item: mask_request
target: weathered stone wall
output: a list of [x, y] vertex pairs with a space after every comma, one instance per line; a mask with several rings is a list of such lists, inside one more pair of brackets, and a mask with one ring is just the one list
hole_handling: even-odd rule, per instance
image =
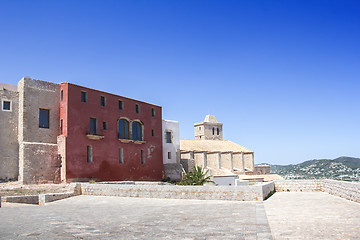
[[[55, 182], [60, 182], [60, 169], [54, 169], [59, 168], [57, 142], [57, 137], [59, 134], [59, 117], [60, 85], [58, 84], [36, 80], [29, 78], [24, 78], [18, 83], [19, 99], [19, 117], [18, 130], [19, 152], [19, 180], [26, 184], [34, 183]], [[49, 128], [39, 128], [39, 109], [49, 109]]]
[[207, 154], [203, 152], [197, 152], [199, 153], [194, 153], [194, 155], [195, 165], [198, 166], [206, 167], [207, 165], [207, 157], [206, 159]]
[[244, 167], [250, 170], [253, 170], [254, 168], [254, 164], [253, 153], [244, 153]]
[[[0, 181], [18, 180], [19, 154], [19, 148], [17, 136], [18, 136], [18, 119], [19, 97], [18, 92], [5, 89], [1, 88], [0, 91], [0, 131]], [[11, 111], [3, 110], [2, 102], [6, 100], [11, 102]]]
[[244, 165], [243, 160], [242, 153], [233, 153], [233, 167], [240, 170], [242, 172], [244, 172]]
[[230, 151], [229, 153], [221, 153], [221, 167], [224, 168], [229, 169], [231, 172], [233, 169], [233, 155]]
[[182, 166], [184, 169], [186, 173], [187, 173], [192, 170], [195, 166], [195, 162], [194, 159], [181, 159], [180, 161]]
[[321, 190], [329, 193], [333, 195], [338, 196], [352, 201], [359, 202], [360, 204], [360, 183], [340, 181], [327, 179], [323, 179], [325, 180], [321, 180]]
[[181, 181], [183, 177], [184, 173], [184, 171], [182, 165], [178, 163], [167, 163], [169, 164], [164, 164], [164, 171], [165, 179], [169, 179], [172, 181]]
[[275, 180], [275, 187], [276, 191], [297, 191], [297, 192], [301, 191], [305, 192], [320, 191], [328, 192], [330, 194], [334, 195], [350, 200], [357, 202], [360, 202], [360, 183], [356, 182], [349, 182], [341, 181], [326, 179], [316, 179], [312, 180]]
[[37, 183], [59, 183], [61, 178], [60, 166], [61, 164], [60, 159], [58, 156], [58, 148], [56, 144], [47, 144], [29, 143], [25, 143], [22, 145], [23, 147], [24, 158], [23, 181], [24, 184]]
[[257, 175], [266, 174], [270, 174], [270, 165], [264, 166], [266, 165], [256, 165], [254, 168], [254, 174]]
[[[207, 156], [207, 167], [217, 169], [221, 167], [219, 164], [219, 159], [221, 156], [221, 154], [217, 152], [215, 153], [208, 153]], [[221, 162], [221, 159], [220, 160]]]
[[[99, 184], [81, 183], [81, 191], [83, 195], [94, 195], [111, 196], [128, 197], [151, 198], [183, 199], [214, 200], [250, 201], [263, 201], [267, 195], [265, 195], [271, 188], [271, 184], [257, 184], [250, 186], [190, 186], [162, 185], [152, 185], [122, 184]], [[262, 190], [265, 186], [266, 190]]]
[[275, 187], [276, 191], [289, 191], [293, 192], [293, 191], [297, 192], [302, 191], [307, 192], [320, 191], [321, 189], [321, 181], [319, 180], [276, 180], [275, 183]]

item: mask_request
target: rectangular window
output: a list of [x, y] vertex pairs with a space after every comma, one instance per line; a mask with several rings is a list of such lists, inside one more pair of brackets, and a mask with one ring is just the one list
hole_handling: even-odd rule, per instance
[[152, 136], [155, 136], [155, 131], [156, 130], [152, 129]]
[[62, 136], [63, 132], [63, 121], [61, 118], [60, 123], [60, 133]]
[[168, 152], [168, 159], [171, 159], [171, 152]]
[[103, 122], [103, 130], [107, 130], [108, 126], [107, 122]]
[[123, 108], [123, 101], [119, 100], [118, 102], [118, 106], [119, 110], [122, 110]]
[[136, 113], [139, 113], [140, 112], [140, 108], [138, 104], [136, 104]]
[[96, 135], [97, 131], [97, 119], [95, 118], [90, 118], [90, 134], [95, 135]]
[[156, 116], [155, 115], [155, 110], [156, 109], [152, 108], [152, 117]]
[[123, 154], [123, 148], [119, 148], [119, 163], [122, 164], [124, 163]]
[[62, 89], [60, 95], [61, 101], [63, 101], [63, 91]]
[[9, 100], [2, 100], [2, 110], [5, 111], [12, 111], [11, 104], [12, 102]]
[[49, 110], [47, 109], [39, 109], [39, 128], [49, 128]]
[[81, 102], [87, 102], [87, 92], [81, 91]]
[[145, 151], [141, 150], [141, 164], [145, 164], [145, 157], [144, 152]]
[[171, 139], [171, 132], [166, 132], [166, 143], [171, 143], [172, 142]]
[[101, 106], [106, 106], [106, 100], [105, 96], [101, 96], [100, 101]]
[[92, 146], [89, 146], [88, 144], [87, 149], [87, 162], [93, 162], [93, 159]]

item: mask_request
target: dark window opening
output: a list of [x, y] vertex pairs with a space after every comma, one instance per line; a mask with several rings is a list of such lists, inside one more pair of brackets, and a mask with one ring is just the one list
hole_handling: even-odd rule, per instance
[[106, 100], [105, 96], [101, 96], [100, 98], [100, 102], [101, 106], [105, 106], [106, 104]]
[[61, 101], [63, 101], [63, 90], [61, 90], [60, 97], [61, 97]]
[[39, 128], [49, 128], [49, 110], [47, 109], [39, 109]]
[[129, 123], [128, 121], [124, 119], [120, 119], [118, 122], [118, 138], [121, 139], [129, 139]]
[[108, 129], [108, 125], [107, 122], [103, 122], [103, 130], [107, 130]]
[[118, 103], [118, 107], [121, 111], [123, 108], [123, 101], [119, 100]]
[[166, 132], [166, 143], [171, 143], [172, 142], [171, 139], [171, 132]]
[[152, 129], [152, 136], [155, 136], [155, 131], [156, 130]]
[[171, 152], [168, 152], [168, 159], [171, 159]]
[[3, 110], [7, 110], [10, 111], [11, 109], [11, 102], [9, 101], [5, 101], [4, 99], [3, 104]]
[[90, 134], [95, 135], [97, 134], [97, 119], [95, 118], [90, 118]]
[[63, 132], [63, 121], [61, 118], [60, 123], [60, 133], [62, 136]]
[[155, 110], [156, 109], [152, 108], [152, 117], [156, 116], [155, 115]]
[[141, 164], [145, 164], [145, 155], [143, 150], [141, 150]]
[[87, 162], [93, 162], [93, 159], [92, 146], [87, 146]]
[[133, 122], [132, 125], [132, 139], [135, 141], [141, 141], [142, 139], [142, 127], [140, 123], [138, 122]]
[[215, 128], [212, 128], [212, 133], [214, 136], [215, 132]]
[[82, 90], [81, 95], [81, 102], [87, 102], [87, 92], [83, 92]]
[[217, 135], [219, 135], [219, 128], [217, 128]]
[[138, 104], [136, 104], [136, 113], [139, 113], [140, 112], [140, 108]]
[[122, 164], [124, 163], [123, 152], [123, 148], [119, 148], [119, 163]]

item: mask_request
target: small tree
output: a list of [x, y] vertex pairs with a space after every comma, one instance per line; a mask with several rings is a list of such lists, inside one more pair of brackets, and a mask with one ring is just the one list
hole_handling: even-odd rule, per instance
[[183, 185], [202, 185], [209, 182], [214, 182], [210, 180], [211, 176], [205, 176], [207, 175], [209, 170], [208, 170], [205, 172], [204, 172], [202, 167], [201, 166], [197, 166], [193, 168], [192, 171], [186, 174], [183, 181], [178, 184]]

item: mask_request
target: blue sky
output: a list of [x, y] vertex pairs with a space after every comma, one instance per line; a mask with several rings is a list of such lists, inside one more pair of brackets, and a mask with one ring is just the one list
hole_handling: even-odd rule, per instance
[[360, 1], [305, 1], [254, 0], [244, 1], [177, 0], [169, 1], [122, 1], [118, 0], [94, 1], [39, 1], [0, 0], [0, 82], [15, 84], [24, 76], [54, 82], [69, 82], [157, 104], [163, 106], [163, 118], [180, 121], [180, 138], [194, 138], [193, 123], [202, 121], [207, 114], [214, 114], [224, 125], [224, 139], [233, 141], [255, 151], [255, 163], [290, 164], [312, 159], [346, 156], [360, 157]]

